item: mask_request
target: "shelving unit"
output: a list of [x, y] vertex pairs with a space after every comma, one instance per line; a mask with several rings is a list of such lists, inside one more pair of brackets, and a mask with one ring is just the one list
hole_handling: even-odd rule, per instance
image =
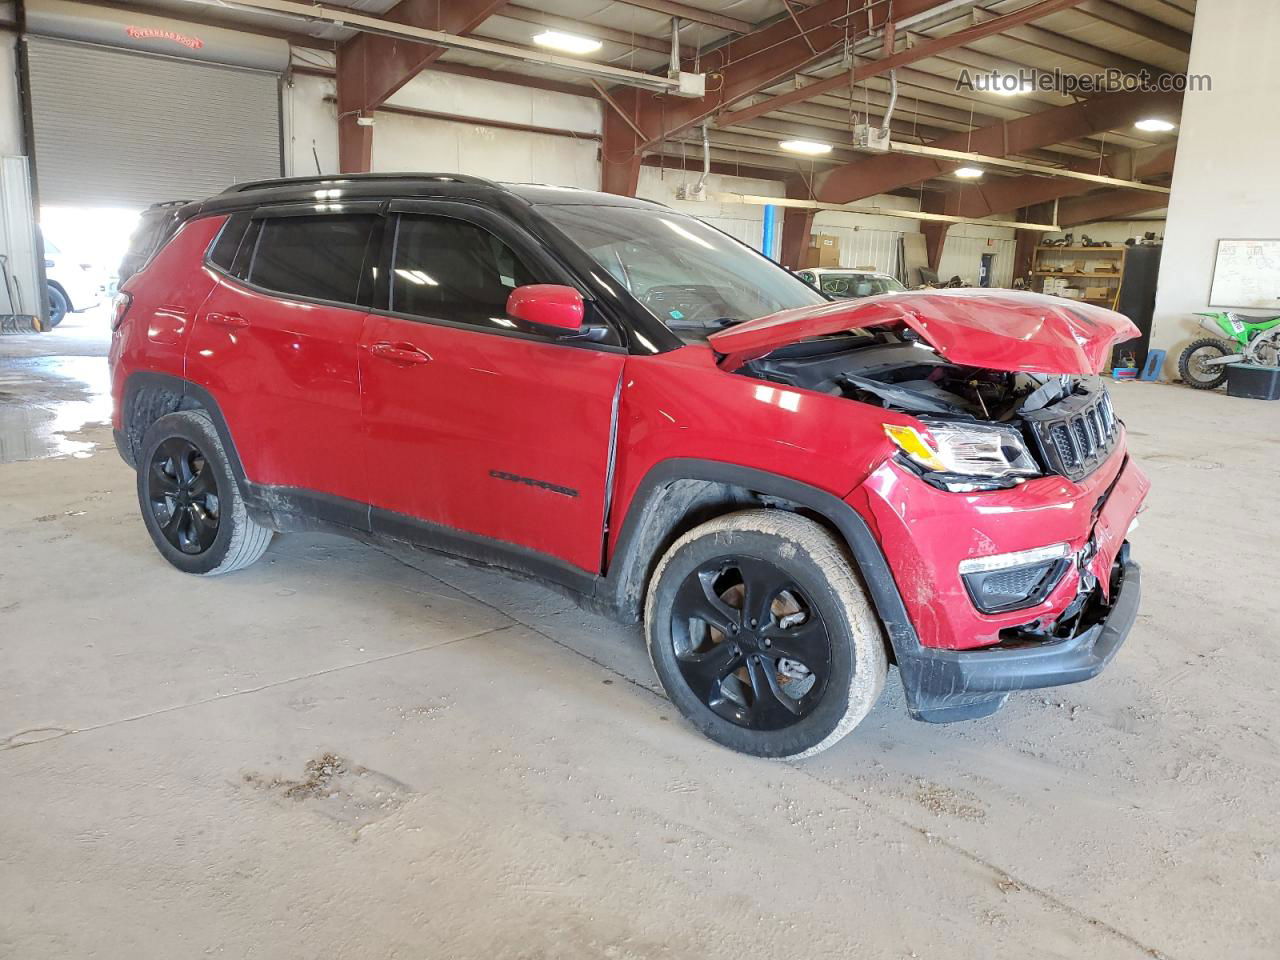
[[[1099, 247], [1042, 245], [1037, 247], [1032, 271], [1037, 291], [1115, 309], [1118, 301], [1127, 250], [1126, 246]], [[1078, 295], [1069, 295], [1064, 292], [1069, 289], [1080, 291]], [[1105, 288], [1105, 295], [1097, 295], [1097, 291]], [[1095, 296], [1085, 296], [1092, 289]]]

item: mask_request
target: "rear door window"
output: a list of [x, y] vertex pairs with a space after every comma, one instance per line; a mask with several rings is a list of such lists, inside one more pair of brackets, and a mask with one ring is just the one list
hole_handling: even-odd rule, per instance
[[277, 216], [260, 219], [256, 243], [247, 263], [244, 279], [258, 287], [284, 295], [356, 305], [367, 292], [365, 264], [370, 255], [370, 241], [379, 218], [376, 214], [352, 215]]

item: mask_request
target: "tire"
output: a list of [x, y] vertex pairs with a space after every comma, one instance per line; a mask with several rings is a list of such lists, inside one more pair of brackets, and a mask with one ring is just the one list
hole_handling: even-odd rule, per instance
[[64, 292], [58, 287], [50, 282], [47, 286], [48, 302], [48, 317], [50, 328], [54, 328], [60, 324], [70, 310], [70, 303]]
[[[880, 623], [842, 545], [827, 530], [806, 517], [780, 510], [749, 510], [718, 517], [682, 535], [662, 557], [650, 581], [645, 608], [645, 629], [650, 657], [660, 682], [680, 712], [711, 740], [742, 753], [776, 759], [800, 759], [827, 749], [855, 728], [881, 696], [887, 672], [886, 645]], [[777, 656], [784, 649], [794, 657]]]
[[260, 559], [272, 539], [272, 531], [250, 518], [220, 438], [208, 414], [202, 410], [185, 410], [162, 416], [146, 430], [141, 444], [137, 472], [138, 499], [145, 526], [161, 555], [180, 571], [200, 575], [219, 575], [241, 569]]
[[1233, 346], [1226, 341], [1216, 338], [1203, 338], [1193, 342], [1187, 346], [1179, 357], [1178, 366], [1180, 376], [1184, 383], [1194, 389], [1215, 389], [1223, 383], [1227, 376], [1227, 369], [1225, 365], [1218, 367], [1216, 375], [1206, 378], [1199, 375], [1196, 371], [1197, 366], [1194, 355], [1202, 351], [1215, 356], [1229, 356], [1236, 352]]

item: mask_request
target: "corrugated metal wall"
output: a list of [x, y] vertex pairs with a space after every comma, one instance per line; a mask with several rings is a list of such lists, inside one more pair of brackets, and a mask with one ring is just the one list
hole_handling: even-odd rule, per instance
[[1012, 282], [1016, 241], [1010, 239], [958, 236], [948, 235], [945, 242], [938, 275], [944, 280], [957, 275], [970, 285], [978, 285], [982, 254], [994, 254], [991, 287], [1010, 287]]
[[41, 204], [137, 207], [159, 201], [204, 198], [238, 182], [282, 175], [279, 80], [275, 74], [153, 56], [79, 43], [30, 38], [29, 52], [37, 179]]
[[855, 228], [825, 224], [815, 228], [815, 232], [839, 236], [841, 241], [840, 263], [842, 267], [868, 267], [897, 276], [900, 241], [903, 235], [901, 231]]

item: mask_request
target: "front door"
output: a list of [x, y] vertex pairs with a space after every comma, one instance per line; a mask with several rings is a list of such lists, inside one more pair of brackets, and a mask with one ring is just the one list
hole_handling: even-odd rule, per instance
[[515, 287], [531, 283], [562, 283], [567, 278], [517, 229], [485, 211], [466, 211], [458, 204], [419, 203], [395, 216], [393, 241], [385, 245], [390, 269], [385, 293], [387, 310], [370, 315], [359, 349], [374, 530], [396, 534], [423, 522], [544, 554], [589, 572], [599, 572], [615, 400], [626, 356], [620, 347], [566, 342], [556, 332], [534, 328], [506, 314], [506, 300]]

